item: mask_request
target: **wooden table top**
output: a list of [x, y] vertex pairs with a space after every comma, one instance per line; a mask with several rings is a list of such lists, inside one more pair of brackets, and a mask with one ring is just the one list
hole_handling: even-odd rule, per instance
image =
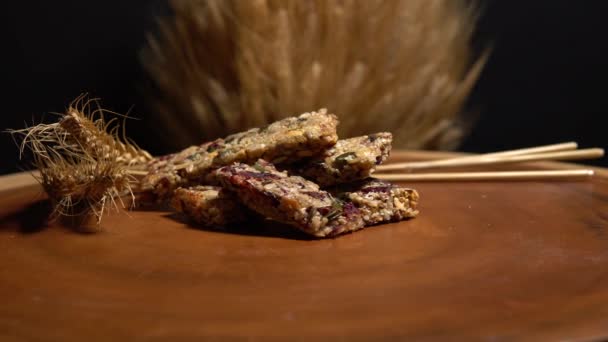
[[[56, 225], [44, 226], [41, 214], [45, 208], [39, 188], [9, 177], [1, 179], [0, 214], [0, 340], [53, 340], [72, 341], [105, 340], [199, 340], [203, 338], [283, 339], [340, 338], [351, 340], [401, 339], [498, 340], [584, 340], [608, 338], [608, 178], [603, 171], [588, 181], [430, 183], [409, 184], [421, 193], [419, 218], [375, 227], [334, 239], [310, 240], [279, 225], [256, 223], [226, 232], [206, 230], [191, 226], [167, 212], [135, 211], [107, 216], [98, 233], [83, 233]], [[414, 153], [396, 153], [393, 158], [406, 159], [421, 157]]]

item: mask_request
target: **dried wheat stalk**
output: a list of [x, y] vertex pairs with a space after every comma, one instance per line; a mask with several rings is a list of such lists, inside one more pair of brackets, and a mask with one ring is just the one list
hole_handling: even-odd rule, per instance
[[131, 203], [134, 199], [131, 188], [135, 180], [125, 167], [110, 159], [96, 159], [86, 154], [71, 154], [49, 152], [50, 157], [35, 156], [35, 165], [39, 168], [40, 175], [37, 179], [54, 204], [54, 214], [58, 216], [78, 216], [92, 214], [100, 221], [104, 213], [110, 208], [118, 209], [119, 203], [122, 208], [126, 207], [122, 199], [125, 195], [131, 196]]
[[65, 114], [57, 124], [68, 133], [67, 137], [72, 143], [76, 143], [86, 148], [90, 154], [111, 160], [115, 160], [119, 164], [129, 165], [142, 164], [152, 159], [152, 157], [148, 152], [137, 147], [138, 146], [129, 140], [122, 130], [122, 142], [118, 133], [119, 126], [111, 127], [116, 118], [112, 119], [108, 121], [104, 120], [103, 112], [110, 112], [103, 109], [97, 105], [96, 109], [92, 110], [91, 105], [96, 103], [97, 99], [89, 99], [86, 95], [82, 95], [71, 103]]
[[128, 195], [134, 200], [132, 188], [137, 184], [133, 171], [152, 158], [147, 152], [126, 141], [121, 141], [117, 133], [117, 125], [107, 133], [112, 121], [106, 122], [103, 116], [104, 110], [98, 107], [92, 111], [91, 104], [96, 103], [94, 99], [89, 99], [84, 95], [74, 101], [56, 123], [35, 125], [21, 130], [10, 130], [14, 137], [20, 140], [20, 154], [28, 152], [32, 154], [34, 167], [38, 169], [40, 174], [38, 180], [54, 205], [54, 216], [93, 214], [99, 221], [106, 210], [111, 207], [118, 208], [118, 202], [124, 207], [121, 197]]
[[161, 21], [158, 36], [150, 36], [148, 48], [142, 53], [142, 61], [153, 79], [158, 92], [155, 97], [162, 129], [172, 137], [165, 142], [177, 148], [207, 140], [252, 127], [261, 125], [314, 108], [326, 107], [340, 116], [340, 134], [344, 137], [360, 135], [372, 131], [392, 131], [395, 135], [395, 146], [410, 148], [449, 148], [455, 146], [463, 132], [458, 122], [458, 114], [482, 67], [485, 58], [472, 62], [469, 45], [476, 13], [463, 0], [355, 0], [335, 1], [259, 0], [255, 1], [205, 0], [173, 0], [175, 16]]

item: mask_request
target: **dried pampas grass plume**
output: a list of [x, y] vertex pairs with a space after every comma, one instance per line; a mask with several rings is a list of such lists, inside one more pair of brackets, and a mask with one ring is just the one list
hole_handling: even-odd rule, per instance
[[92, 105], [97, 104], [96, 99], [89, 99], [84, 95], [75, 100], [69, 107], [65, 114], [61, 114], [58, 122], [47, 124], [40, 124], [20, 130], [9, 130], [19, 145], [21, 155], [30, 152], [33, 158], [33, 165], [39, 172], [39, 176], [35, 176], [53, 204], [53, 217], [66, 216], [86, 216], [91, 214], [96, 217], [98, 222], [109, 208], [118, 208], [118, 203], [125, 207], [122, 197], [129, 195], [133, 203], [134, 197], [132, 187], [138, 182], [133, 174], [148, 161], [152, 158], [149, 153], [126, 141], [120, 139], [117, 132], [118, 126], [109, 129], [113, 120], [106, 122], [104, 115], [105, 111], [98, 106], [93, 110]]
[[476, 14], [463, 0], [363, 0], [327, 1], [267, 0], [245, 1], [215, 0], [173, 0], [174, 17], [161, 21], [158, 35], [149, 37], [149, 45], [142, 54], [142, 61], [154, 82], [157, 93], [154, 98], [163, 133], [172, 136], [165, 142], [169, 147], [178, 148], [264, 124], [314, 108], [326, 107], [340, 116], [340, 134], [344, 137], [389, 130], [395, 134], [395, 146], [410, 148], [453, 148], [463, 134], [458, 124], [458, 114], [480, 72], [484, 58], [472, 62], [469, 46]]

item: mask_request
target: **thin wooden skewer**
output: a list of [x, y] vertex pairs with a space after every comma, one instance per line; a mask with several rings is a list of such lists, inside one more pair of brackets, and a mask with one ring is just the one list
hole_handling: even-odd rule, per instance
[[519, 155], [531, 154], [538, 153], [553, 152], [569, 150], [575, 150], [578, 148], [578, 144], [575, 142], [565, 142], [562, 143], [519, 149], [488, 153], [484, 154], [471, 156], [452, 158], [452, 159], [469, 158], [482, 157], [480, 158], [491, 157], [503, 157]]
[[126, 172], [131, 175], [138, 176], [144, 176], [148, 175], [149, 172], [148, 171], [140, 170], [127, 170]]
[[492, 157], [458, 160], [443, 164], [418, 162], [419, 163], [409, 163], [391, 164], [387, 165], [383, 168], [378, 168], [379, 171], [397, 170], [409, 170], [409, 171], [433, 168], [445, 168], [471, 166], [484, 165], [490, 165], [511, 163], [527, 162], [549, 160], [575, 160], [601, 158], [604, 154], [604, 150], [600, 148], [591, 148], [579, 150], [529, 154], [506, 157]]
[[381, 171], [388, 170], [405, 169], [428, 168], [438, 166], [449, 165], [455, 162], [459, 162], [463, 160], [472, 160], [483, 159], [491, 157], [505, 157], [530, 154], [538, 153], [564, 151], [569, 150], [576, 150], [579, 145], [575, 142], [566, 142], [563, 143], [527, 148], [512, 150], [475, 155], [451, 158], [438, 160], [418, 162], [410, 162], [387, 164], [378, 166], [377, 170]]
[[508, 171], [486, 172], [463, 172], [441, 173], [405, 174], [375, 174], [374, 177], [380, 179], [391, 181], [439, 181], [443, 182], [456, 181], [469, 181], [514, 180], [512, 181], [531, 180], [562, 179], [581, 180], [589, 177], [594, 174], [594, 170], [584, 169], [578, 169], [576, 170], [532, 171]]

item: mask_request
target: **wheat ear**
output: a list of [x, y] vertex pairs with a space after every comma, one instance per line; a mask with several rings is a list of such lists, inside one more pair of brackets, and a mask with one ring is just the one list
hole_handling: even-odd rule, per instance
[[74, 101], [57, 123], [36, 125], [23, 129], [9, 131], [18, 143], [21, 157], [24, 153], [31, 153], [33, 157], [33, 166], [39, 170], [38, 180], [54, 205], [53, 216], [93, 214], [99, 223], [104, 214], [110, 208], [118, 208], [119, 203], [125, 207], [122, 197], [127, 196], [134, 202], [133, 188], [139, 184], [133, 174], [152, 158], [149, 153], [140, 149], [134, 144], [120, 140], [117, 133], [118, 127], [109, 132], [106, 131], [112, 122], [106, 122], [102, 115], [104, 111], [100, 108], [90, 111], [91, 105], [94, 101], [82, 96]]
[[[118, 133], [119, 125], [110, 130], [111, 124], [117, 119], [106, 121], [103, 114], [109, 112], [101, 108], [97, 103], [97, 99], [88, 99], [85, 95], [78, 98], [72, 102], [58, 124], [69, 134], [68, 136], [72, 141], [76, 142], [87, 149], [90, 154], [105, 158], [113, 159], [118, 163], [126, 165], [135, 165], [144, 163], [151, 160], [152, 156], [146, 151], [139, 148], [133, 143], [128, 141], [123, 130], [122, 141]], [[94, 104], [98, 107], [92, 111], [91, 107]], [[109, 129], [111, 133], [107, 133]]]

